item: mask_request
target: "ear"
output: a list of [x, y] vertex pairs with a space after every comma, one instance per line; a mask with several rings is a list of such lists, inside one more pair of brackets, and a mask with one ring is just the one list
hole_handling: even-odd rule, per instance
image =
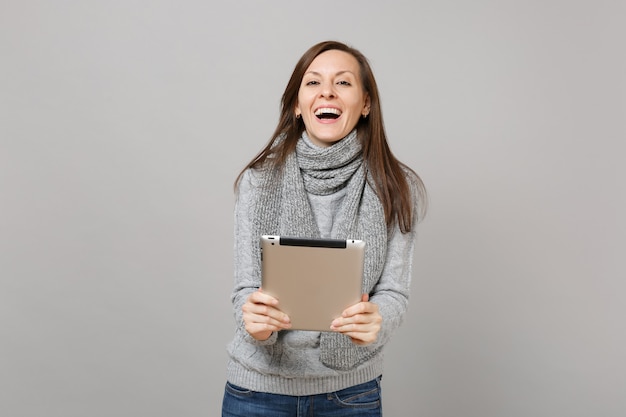
[[299, 102], [298, 105], [297, 103], [294, 110], [296, 118], [298, 118], [300, 117], [302, 113], [299, 106]]
[[371, 106], [371, 101], [368, 93], [365, 98], [363, 107], [362, 112], [363, 117], [367, 117], [369, 115]]

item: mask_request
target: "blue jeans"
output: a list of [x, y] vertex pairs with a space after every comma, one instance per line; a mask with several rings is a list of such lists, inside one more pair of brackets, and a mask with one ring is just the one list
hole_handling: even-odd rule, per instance
[[312, 417], [344, 417], [349, 416], [372, 417], [381, 417], [382, 413], [380, 376], [371, 381], [338, 391], [325, 394], [306, 396], [291, 396], [265, 393], [248, 390], [226, 382], [222, 408], [222, 417], [297, 417], [301, 416]]

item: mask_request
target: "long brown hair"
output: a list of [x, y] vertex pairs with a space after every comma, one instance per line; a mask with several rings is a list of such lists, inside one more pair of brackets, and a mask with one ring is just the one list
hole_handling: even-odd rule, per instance
[[[343, 43], [335, 41], [325, 41], [312, 46], [298, 61], [282, 96], [280, 118], [277, 126], [269, 142], [244, 168], [235, 181], [235, 188], [245, 170], [261, 166], [271, 157], [271, 163], [276, 167], [281, 167], [290, 153], [295, 151], [296, 144], [305, 129], [303, 121], [296, 116], [294, 111], [298, 102], [298, 95], [303, 76], [314, 59], [325, 51], [337, 50], [349, 53], [357, 60], [360, 70], [360, 78], [364, 92], [370, 99], [370, 110], [368, 118], [360, 118], [356, 126], [363, 150], [363, 157], [374, 184], [372, 184], [384, 208], [386, 224], [390, 227], [397, 219], [400, 230], [404, 233], [409, 232], [425, 212], [426, 204], [426, 192], [423, 182], [415, 172], [396, 158], [389, 147], [383, 121], [378, 89], [372, 70], [366, 57], [359, 51]], [[414, 212], [414, 203], [413, 198], [417, 198], [420, 207], [419, 214]], [[412, 194], [409, 181], [413, 182], [416, 195]], [[277, 141], [281, 136], [283, 140]]]

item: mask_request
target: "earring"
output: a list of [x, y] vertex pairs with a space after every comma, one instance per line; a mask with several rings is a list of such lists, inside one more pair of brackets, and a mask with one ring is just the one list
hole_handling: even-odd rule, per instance
[[296, 119], [300, 119], [301, 115], [302, 114], [297, 113], [296, 115]]

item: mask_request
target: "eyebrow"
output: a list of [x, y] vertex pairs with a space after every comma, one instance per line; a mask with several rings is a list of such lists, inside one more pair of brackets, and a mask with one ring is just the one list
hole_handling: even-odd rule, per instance
[[[346, 73], [348, 73], [354, 76], [356, 76], [352, 71], [348, 70], [341, 70], [334, 74], [334, 76], [337, 76], [342, 75]], [[321, 76], [321, 73], [314, 71], [309, 71], [304, 74], [305, 75], [310, 75], [308, 74], [319, 76]]]

